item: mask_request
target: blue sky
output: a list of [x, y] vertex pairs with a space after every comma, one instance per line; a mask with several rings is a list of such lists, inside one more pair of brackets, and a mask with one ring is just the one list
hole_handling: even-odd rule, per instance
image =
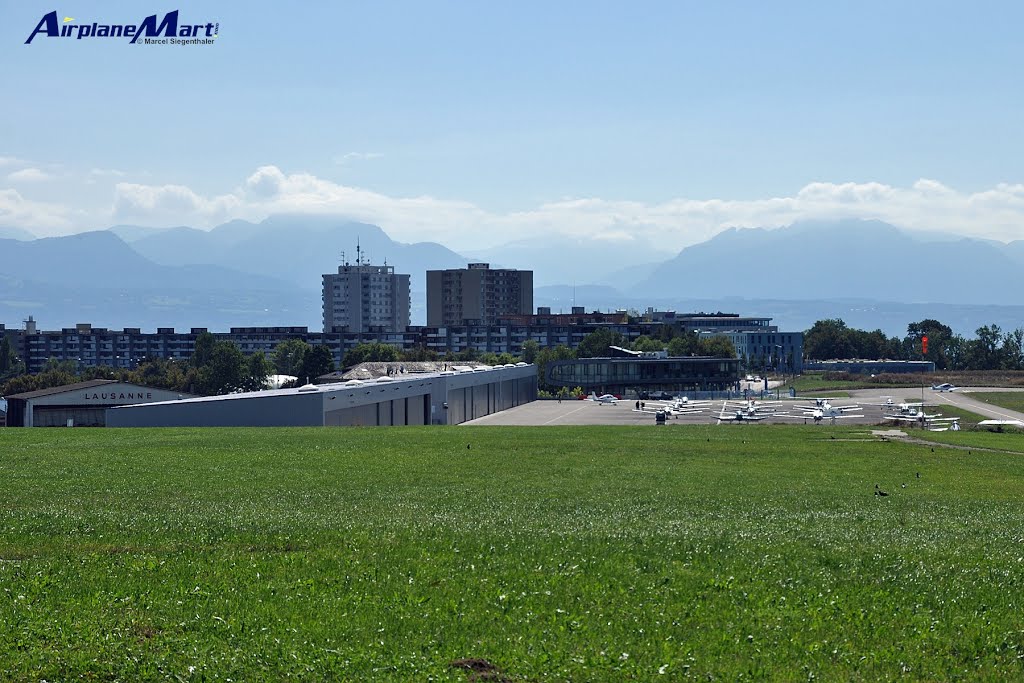
[[[1019, 3], [618, 2], [510, 3], [431, 2], [347, 3], [40, 3], [3, 1], [0, 27], [0, 88], [0, 224], [47, 236], [122, 223], [208, 227], [237, 216], [254, 220], [281, 210], [340, 213], [380, 224], [397, 237], [478, 246], [555, 231], [611, 239], [660, 239], [673, 249], [705, 238], [730, 225], [781, 225], [796, 219], [857, 216], [1004, 240], [1024, 237], [1020, 76], [1024, 45], [1018, 36], [1024, 9]], [[27, 38], [46, 11], [86, 23], [139, 23], [145, 16], [179, 9], [182, 22], [220, 22], [220, 35], [212, 46], [142, 46], [120, 40]]]

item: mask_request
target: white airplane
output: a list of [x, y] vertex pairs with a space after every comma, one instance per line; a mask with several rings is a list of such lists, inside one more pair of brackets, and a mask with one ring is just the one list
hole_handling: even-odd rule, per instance
[[[889, 410], [899, 414], [909, 414], [916, 413], [918, 409], [924, 408], [926, 404], [918, 402], [902, 402], [896, 403], [892, 398], [888, 398], [884, 403], [860, 403], [861, 406], [879, 407], [883, 410]], [[928, 404], [927, 405], [936, 405], [934, 404]]]
[[743, 401], [727, 401], [726, 405], [731, 408], [741, 410], [748, 413], [773, 413], [777, 411], [781, 401], [759, 401], [752, 399]]
[[726, 411], [723, 407], [723, 411], [717, 416], [712, 415], [712, 419], [717, 419], [720, 423], [721, 421], [744, 422], [756, 422], [766, 419], [766, 416], [757, 414], [756, 411], [748, 411], [740, 409], [736, 410], [732, 413], [726, 415]]
[[677, 398], [669, 402], [646, 402], [645, 407], [650, 408], [663, 410], [671, 415], [686, 414], [693, 414], [702, 412], [711, 406], [711, 401], [691, 401], [684, 397]]
[[849, 417], [858, 417], [862, 415], [851, 414], [862, 410], [861, 405], [845, 405], [841, 406], [833, 405], [829, 399], [816, 399], [816, 405], [812, 406], [795, 406], [795, 408], [803, 413], [807, 417], [814, 417], [816, 422], [826, 417], [830, 418]]
[[675, 405], [690, 406], [707, 406], [712, 404], [712, 401], [706, 400], [692, 400], [685, 396], [677, 396], [671, 403]]
[[1017, 420], [1003, 420], [991, 419], [989, 420], [983, 420], [978, 422], [978, 426], [990, 427], [994, 427], [996, 431], [1002, 431], [1004, 427], [1024, 428], [1024, 422]]
[[933, 431], [945, 431], [952, 428], [955, 431], [959, 430], [959, 417], [942, 417], [941, 413], [932, 414], [928, 414], [923, 411], [915, 411], [913, 413], [904, 415], [886, 415], [885, 419], [892, 420], [909, 424], [915, 424]]
[[943, 392], [950, 392], [955, 391], [958, 387], [952, 384], [948, 383], [944, 383], [940, 384], [934, 385], [931, 388], [936, 391]]
[[613, 404], [617, 403], [618, 399], [614, 395], [610, 394], [604, 394], [598, 397], [595, 392], [591, 392], [591, 394], [587, 398], [587, 400], [596, 402], [600, 404]]

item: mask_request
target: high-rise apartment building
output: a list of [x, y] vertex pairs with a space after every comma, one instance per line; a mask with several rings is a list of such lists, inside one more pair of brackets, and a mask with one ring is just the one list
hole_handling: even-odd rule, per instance
[[502, 269], [491, 269], [487, 263], [470, 263], [467, 269], [427, 270], [427, 326], [460, 325], [472, 320], [475, 324], [493, 324], [502, 316], [529, 314], [533, 311], [533, 272], [528, 270]]
[[327, 333], [334, 332], [404, 332], [410, 323], [410, 276], [406, 274], [395, 274], [393, 266], [384, 266], [371, 265], [363, 261], [360, 254], [355, 265], [346, 263], [339, 266], [337, 274], [323, 274], [323, 331]]

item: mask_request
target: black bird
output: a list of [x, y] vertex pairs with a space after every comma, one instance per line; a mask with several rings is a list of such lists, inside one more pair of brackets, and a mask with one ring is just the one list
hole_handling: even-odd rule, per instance
[[883, 496], [888, 496], [889, 494], [883, 490], [880, 489], [878, 484], [875, 484], [875, 488], [874, 495], [885, 497]]
[[905, 489], [907, 485], [904, 483], [902, 483], [901, 486], [901, 488]]
[[920, 479], [920, 474], [918, 471], [916, 474], [916, 478]]
[[931, 448], [931, 452], [934, 453], [934, 448]]
[[471, 447], [471, 445], [469, 444], [467, 444], [467, 449], [470, 449]]

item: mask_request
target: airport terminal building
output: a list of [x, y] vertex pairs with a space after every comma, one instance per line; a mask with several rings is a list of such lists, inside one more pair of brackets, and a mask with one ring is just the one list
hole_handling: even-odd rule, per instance
[[548, 362], [546, 369], [546, 383], [551, 386], [580, 387], [587, 392], [621, 394], [631, 391], [666, 391], [671, 392], [722, 391], [734, 388], [737, 382], [740, 361], [736, 359], [705, 357], [656, 357], [642, 354], [617, 357], [589, 358]]

